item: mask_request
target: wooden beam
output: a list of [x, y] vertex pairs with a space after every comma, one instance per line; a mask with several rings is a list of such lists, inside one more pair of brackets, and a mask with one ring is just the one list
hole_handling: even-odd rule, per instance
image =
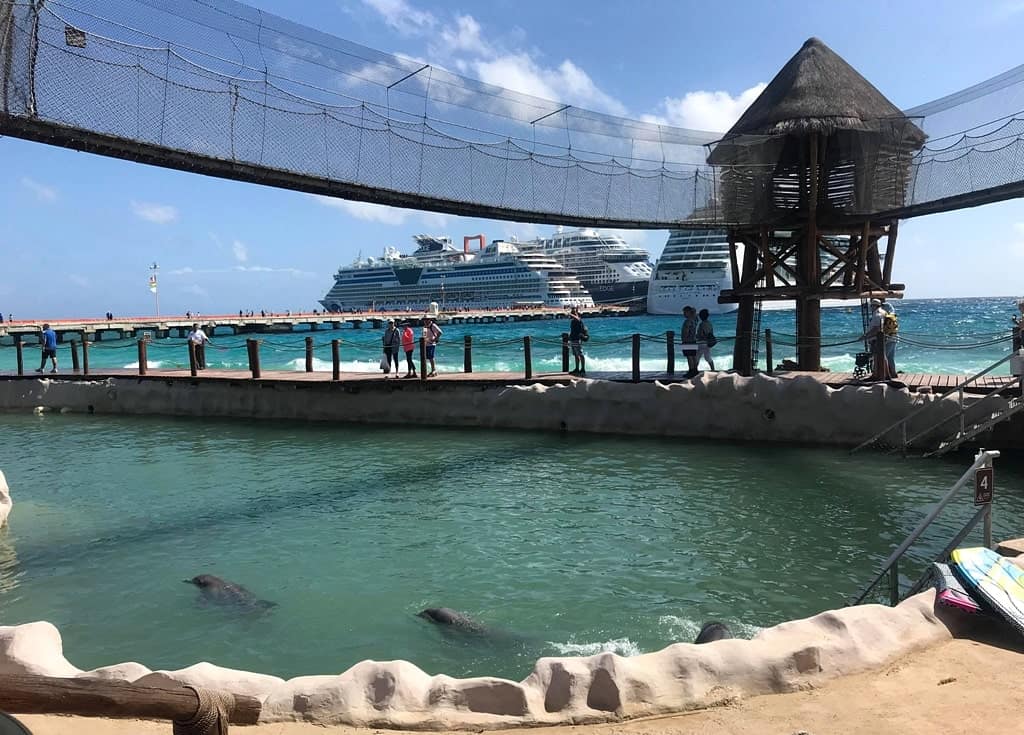
[[760, 246], [764, 268], [766, 287], [774, 287], [775, 283], [775, 271], [773, 259], [769, 244], [768, 232], [766, 226], [760, 227]]
[[[736, 303], [740, 298], [751, 296], [766, 301], [792, 300], [798, 297], [803, 287], [798, 285], [792, 286], [777, 286], [770, 289], [762, 287], [755, 288], [723, 289], [718, 299], [718, 303]], [[862, 292], [853, 288], [835, 287], [825, 289], [818, 293], [809, 295], [809, 299], [819, 300], [824, 299], [859, 299], [866, 296], [901, 298], [900, 294], [905, 290], [905, 284], [892, 284], [890, 289], [874, 288]]]
[[863, 223], [863, 231], [860, 237], [856, 278], [856, 290], [863, 293], [864, 287], [864, 281], [866, 274], [867, 253], [871, 232], [870, 222]]
[[890, 225], [887, 236], [887, 244], [883, 275], [883, 285], [887, 285], [891, 279], [898, 232], [898, 220], [893, 220]]
[[[199, 711], [199, 697], [192, 688], [166, 688], [136, 685], [125, 681], [81, 678], [60, 678], [24, 675], [1, 675], [0, 680], [0, 710], [16, 714], [57, 714], [96, 717], [168, 720], [182, 722], [190, 721]], [[257, 723], [262, 704], [254, 697], [226, 694], [231, 704], [228, 714], [230, 723], [249, 725]]]
[[729, 230], [729, 254], [731, 267], [732, 279], [733, 284], [740, 284], [740, 275], [736, 251], [736, 236], [734, 230]]

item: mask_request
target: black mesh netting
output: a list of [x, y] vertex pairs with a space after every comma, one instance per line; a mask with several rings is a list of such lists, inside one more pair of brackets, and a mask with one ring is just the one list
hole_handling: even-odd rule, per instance
[[[52, 127], [54, 142], [74, 140], [69, 130], [126, 142], [119, 155], [138, 149], [152, 156], [190, 154], [200, 160], [247, 165], [256, 171], [284, 172], [304, 180], [347, 184], [355, 197], [396, 204], [449, 202], [461, 213], [559, 221], [581, 220], [658, 228], [682, 224], [740, 224], [768, 222], [799, 199], [800, 172], [786, 167], [787, 141], [773, 138], [724, 142], [714, 167], [706, 162], [720, 135], [632, 120], [564, 105], [488, 85], [421, 62], [372, 50], [227, 0], [0, 0], [0, 125], [16, 136], [19, 121]], [[1024, 67], [906, 113], [928, 138], [906, 146], [904, 121], [873, 121], [856, 137], [831, 136], [827, 144], [836, 156], [825, 174], [827, 204], [843, 214], [858, 215], [897, 211], [1022, 181], [1024, 124]]]

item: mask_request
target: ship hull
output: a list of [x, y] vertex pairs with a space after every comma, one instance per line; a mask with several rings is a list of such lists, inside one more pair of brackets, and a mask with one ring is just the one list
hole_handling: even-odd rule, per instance
[[611, 284], [584, 284], [596, 304], [620, 304], [642, 308], [646, 299], [650, 283], [648, 279], [628, 282], [622, 282]]
[[708, 274], [689, 271], [686, 278], [678, 280], [672, 279], [652, 279], [647, 297], [647, 313], [654, 315], [680, 315], [685, 306], [692, 306], [698, 311], [705, 308], [712, 314], [728, 313], [737, 310], [737, 304], [720, 304], [717, 300], [722, 289], [731, 287], [731, 279], [727, 273], [723, 272], [716, 278], [709, 278]]

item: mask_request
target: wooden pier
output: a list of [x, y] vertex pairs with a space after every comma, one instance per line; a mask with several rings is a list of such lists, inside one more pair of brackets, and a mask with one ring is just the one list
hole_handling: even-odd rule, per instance
[[[44, 323], [49, 323], [61, 343], [71, 339], [87, 339], [92, 342], [145, 337], [156, 339], [172, 337], [184, 338], [196, 323], [211, 334], [283, 333], [340, 329], [347, 326], [357, 329], [365, 327], [381, 329], [389, 319], [418, 322], [427, 317], [434, 318], [440, 325], [481, 324], [566, 319], [567, 309], [540, 307], [461, 311], [441, 311], [436, 314], [404, 311], [351, 312], [340, 313], [318, 312], [209, 315], [182, 315], [135, 317], [33, 320], [0, 322], [0, 340], [8, 344], [17, 341], [37, 341]], [[628, 306], [599, 305], [592, 307], [580, 307], [584, 318], [626, 316], [635, 313]]]

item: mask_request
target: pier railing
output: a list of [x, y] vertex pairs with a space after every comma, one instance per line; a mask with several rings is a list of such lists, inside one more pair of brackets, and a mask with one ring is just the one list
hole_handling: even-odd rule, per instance
[[[925, 518], [889, 556], [880, 570], [871, 581], [850, 604], [855, 605], [863, 603], [884, 580], [888, 579], [888, 595], [890, 605], [896, 605], [904, 597], [900, 583], [900, 561], [912, 546], [939, 516], [942, 512], [976, 477], [979, 470], [993, 468], [993, 460], [1001, 456], [998, 451], [980, 450], [971, 466], [936, 504]], [[992, 548], [992, 493], [987, 500], [961, 528], [933, 561], [945, 561], [979, 523], [984, 522], [983, 541], [985, 548]], [[930, 571], [926, 571], [918, 580], [909, 586], [906, 596], [914, 594], [924, 588], [930, 576]]]
[[[889, 453], [900, 451], [904, 453], [920, 439], [934, 433], [940, 428], [954, 421], [959, 422], [955, 439], [959, 438], [957, 445], [968, 438], [969, 430], [980, 425], [967, 425], [968, 412], [977, 411], [982, 402], [1004, 393], [1010, 389], [1016, 389], [1016, 397], [1024, 396], [1024, 376], [1020, 376], [1016, 381], [1005, 383], [980, 396], [974, 397], [971, 401], [966, 401], [966, 389], [976, 384], [995, 369], [1009, 362], [1019, 355], [1024, 355], [1024, 351], [1014, 351], [986, 368], [960, 382], [950, 390], [957, 394], [957, 411], [923, 428], [918, 428], [911, 433], [910, 428], [914, 420], [933, 407], [932, 402], [927, 402], [919, 408], [878, 432], [851, 450], [852, 454], [869, 447], [887, 449]], [[941, 453], [941, 445], [935, 451], [928, 454]]]

